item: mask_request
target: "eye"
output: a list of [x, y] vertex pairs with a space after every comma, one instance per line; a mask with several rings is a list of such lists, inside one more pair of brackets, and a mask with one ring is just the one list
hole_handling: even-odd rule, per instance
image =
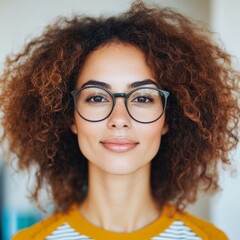
[[99, 103], [108, 102], [108, 101], [105, 97], [98, 95], [94, 96], [92, 96], [86, 99], [86, 102], [95, 103]]
[[132, 100], [133, 102], [142, 103], [148, 103], [153, 102], [153, 99], [151, 97], [145, 96], [140, 96], [136, 97]]

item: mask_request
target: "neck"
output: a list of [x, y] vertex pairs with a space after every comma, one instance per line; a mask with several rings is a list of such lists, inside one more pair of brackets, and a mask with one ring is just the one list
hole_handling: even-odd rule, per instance
[[81, 214], [91, 223], [106, 230], [118, 232], [133, 232], [151, 223], [159, 217], [160, 211], [152, 197], [150, 185], [150, 163], [149, 165], [139, 170], [132, 174], [126, 175], [103, 174], [97, 167], [93, 166], [89, 167], [89, 178], [88, 193], [84, 201], [80, 207]]

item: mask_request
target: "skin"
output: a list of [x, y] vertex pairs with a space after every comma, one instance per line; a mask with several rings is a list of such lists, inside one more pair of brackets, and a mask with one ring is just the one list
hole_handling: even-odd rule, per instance
[[[135, 231], [147, 225], [157, 219], [160, 215], [160, 209], [157, 207], [151, 194], [150, 183], [150, 165], [151, 161], [156, 154], [160, 146], [161, 140], [161, 136], [167, 132], [168, 126], [164, 123], [165, 119], [165, 115], [155, 122], [150, 124], [144, 124], [134, 121], [128, 114], [125, 107], [123, 98], [117, 98], [115, 107], [111, 115], [106, 119], [100, 122], [95, 123], [84, 120], [75, 112], [74, 119], [74, 123], [71, 127], [72, 131], [77, 135], [80, 149], [88, 160], [89, 170], [89, 184], [88, 193], [84, 201], [79, 208], [82, 215], [90, 222], [97, 226], [110, 231], [123, 232], [130, 232]], [[129, 84], [146, 79], [150, 79], [155, 82], [152, 72], [146, 63], [144, 55], [142, 51], [134, 46], [118, 43], [110, 43], [90, 53], [86, 60], [78, 78], [77, 89], [92, 79], [109, 84], [113, 93], [119, 92], [124, 93], [130, 92]], [[103, 141], [116, 137], [133, 141], [137, 145], [132, 149], [120, 153], [110, 151], [104, 147]], [[148, 84], [149, 87], [157, 87], [153, 84]]]

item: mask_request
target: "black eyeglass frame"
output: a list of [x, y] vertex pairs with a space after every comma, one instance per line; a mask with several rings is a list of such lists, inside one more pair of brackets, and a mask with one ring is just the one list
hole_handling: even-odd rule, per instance
[[[124, 103], [127, 111], [130, 117], [137, 122], [141, 123], [146, 124], [152, 123], [158, 120], [164, 113], [166, 109], [167, 103], [167, 99], [170, 94], [170, 92], [165, 90], [160, 89], [151, 87], [143, 87], [137, 88], [133, 90], [128, 93], [112, 93], [105, 88], [100, 86], [87, 86], [82, 88], [81, 88], [71, 91], [71, 95], [72, 95], [74, 99], [74, 103], [75, 109], [80, 117], [87, 121], [92, 122], [99, 122], [104, 120], [108, 118], [111, 114], [113, 110], [116, 103], [115, 99], [118, 97], [122, 97], [125, 98]], [[162, 114], [156, 119], [152, 121], [147, 122], [143, 122], [136, 119], [130, 114], [127, 104], [128, 99], [132, 93], [142, 89], [148, 89], [157, 90], [164, 98], [164, 104]], [[98, 88], [107, 92], [111, 97], [113, 102], [111, 111], [109, 113], [107, 116], [100, 120], [91, 120], [87, 119], [81, 115], [77, 108], [77, 96], [79, 93], [81, 91], [88, 88]]]

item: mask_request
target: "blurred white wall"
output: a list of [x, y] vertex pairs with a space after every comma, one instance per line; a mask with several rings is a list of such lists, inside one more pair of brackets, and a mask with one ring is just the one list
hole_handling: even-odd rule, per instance
[[[52, 0], [0, 0], [0, 74], [3, 68], [3, 63], [7, 54], [18, 51], [23, 46], [24, 42], [41, 33], [45, 25], [49, 23], [60, 15], [70, 15], [73, 13], [92, 15], [106, 14], [111, 15], [126, 10], [132, 1], [128, 0], [70, 0], [66, 1]], [[213, 31], [218, 32], [228, 50], [233, 54], [240, 57], [240, 33], [239, 29], [240, 19], [240, 15], [238, 12], [240, 9], [240, 1], [236, 0], [227, 1], [225, 0], [172, 0], [154, 0], [148, 2], [159, 3], [163, 6], [168, 6], [173, 8], [194, 19], [206, 22], [212, 26]], [[199, 216], [211, 221], [226, 232], [232, 240], [240, 239], [240, 227], [239, 223], [240, 209], [239, 205], [240, 201], [240, 180], [239, 176], [234, 179], [225, 174], [224, 182], [222, 179], [224, 191], [219, 195], [214, 198], [203, 197], [193, 206], [189, 208], [190, 211]], [[19, 182], [18, 177], [11, 174], [11, 170], [8, 170], [8, 181], [9, 186], [14, 186], [14, 191], [9, 192], [5, 190], [5, 201], [15, 204], [15, 199], [19, 200], [19, 196], [24, 196], [23, 189], [18, 188], [16, 184]], [[27, 200], [20, 198], [19, 202], [25, 205]], [[24, 176], [19, 177], [22, 186]], [[1, 165], [1, 157], [0, 159], [0, 167]], [[11, 178], [15, 179], [12, 182]], [[240, 154], [238, 152], [238, 159]]]
[[238, 0], [233, 0], [229, 1], [225, 0], [212, 0], [211, 3], [211, 17], [210, 21], [213, 29], [215, 31], [220, 35], [223, 42], [227, 50], [233, 55], [237, 57], [239, 62], [240, 58], [240, 1]]

